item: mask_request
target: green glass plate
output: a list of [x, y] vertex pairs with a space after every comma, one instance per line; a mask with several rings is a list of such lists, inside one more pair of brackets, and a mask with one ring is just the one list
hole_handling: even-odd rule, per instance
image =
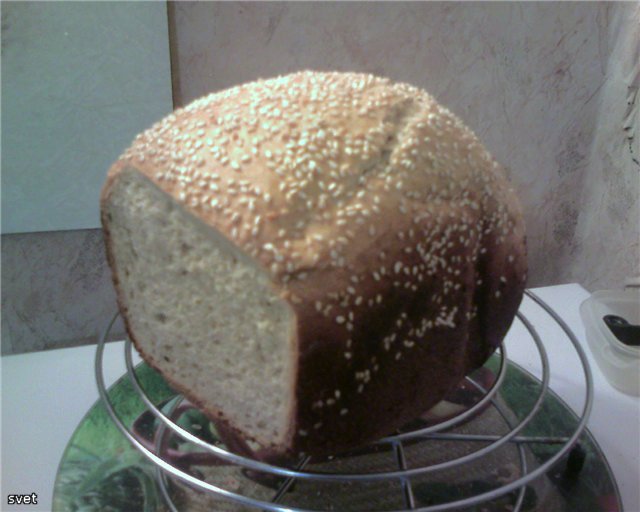
[[[156, 482], [154, 465], [129, 444], [112, 421], [99, 400], [88, 412], [71, 437], [60, 463], [54, 489], [53, 512], [159, 512], [167, 510]], [[617, 512], [622, 511], [619, 493], [606, 459], [590, 433], [585, 431], [579, 440], [579, 450], [561, 460], [544, 476], [527, 485], [522, 511]], [[412, 486], [417, 506], [424, 507], [432, 504], [464, 498], [488, 491], [520, 476], [517, 450], [512, 442], [483, 461], [412, 479]], [[351, 484], [316, 484], [312, 482], [297, 482], [283, 498], [282, 504], [320, 510], [390, 510], [403, 508], [402, 493], [399, 482]], [[509, 363], [505, 380], [497, 401], [513, 422], [528, 414], [540, 388], [540, 382], [515, 364]], [[201, 468], [192, 467], [192, 472], [212, 483], [268, 501], [278, 483], [232, 466], [215, 465]], [[525, 436], [568, 436], [575, 429], [578, 419], [553, 392], [549, 391], [539, 412], [520, 435]], [[123, 376], [109, 390], [109, 396], [119, 416], [130, 429], [137, 418], [138, 428], [152, 433], [155, 419], [139, 420], [146, 408], [134, 391], [127, 377]], [[350, 471], [380, 471], [395, 470], [393, 455], [383, 449], [311, 464], [309, 470]], [[428, 448], [418, 442], [405, 447], [408, 467], [435, 463], [453, 456], [460, 456], [484, 446], [474, 443], [429, 442]], [[180, 484], [171, 484], [170, 493], [182, 511], [213, 510], [247, 510], [183, 488]], [[153, 402], [166, 404], [175, 394], [158, 373], [142, 362], [135, 371], [143, 387]], [[193, 410], [182, 416], [179, 424], [210, 441], [215, 441], [215, 430], [199, 412]], [[488, 409], [453, 432], [470, 433], [495, 432], [497, 413]], [[530, 470], [557, 453], [558, 444], [526, 443], [526, 460]], [[481, 512], [511, 511], [516, 495], [512, 494], [468, 509]], [[497, 358], [492, 358], [484, 370], [496, 371], [498, 365]], [[179, 451], [182, 447], [174, 440], [171, 447]]]

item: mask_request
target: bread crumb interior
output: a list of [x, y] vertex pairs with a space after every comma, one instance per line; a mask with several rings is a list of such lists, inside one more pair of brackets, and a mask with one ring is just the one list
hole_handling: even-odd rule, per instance
[[265, 445], [285, 442], [291, 414], [295, 357], [292, 338], [293, 312], [289, 305], [277, 296], [266, 273], [215, 230], [191, 215], [148, 179], [135, 170], [127, 169], [116, 182], [106, 205], [113, 255], [120, 280], [122, 298], [132, 330], [140, 349], [153, 359], [153, 364], [186, 391], [201, 398], [207, 408], [223, 412], [228, 421]]

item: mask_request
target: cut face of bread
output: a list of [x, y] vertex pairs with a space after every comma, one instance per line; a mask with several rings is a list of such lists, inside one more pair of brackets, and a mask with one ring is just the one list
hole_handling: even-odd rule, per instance
[[265, 446], [286, 444], [294, 405], [296, 350], [294, 346], [294, 316], [290, 306], [277, 295], [266, 273], [214, 229], [205, 226], [144, 176], [133, 170], [124, 170], [110, 191], [104, 213], [108, 219], [110, 251], [119, 275], [121, 307], [125, 309], [130, 331], [137, 347], [175, 386], [213, 416], [225, 419], [231, 427], [241, 430]]

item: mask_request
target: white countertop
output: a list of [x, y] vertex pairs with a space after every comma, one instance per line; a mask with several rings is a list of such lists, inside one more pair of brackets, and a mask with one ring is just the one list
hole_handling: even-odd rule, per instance
[[[38, 494], [38, 505], [28, 505], [27, 510], [51, 510], [53, 486], [58, 465], [69, 438], [85, 414], [98, 398], [94, 375], [95, 346], [80, 347], [1, 357], [1, 413], [1, 476], [2, 510], [25, 510], [25, 506], [9, 506], [6, 499], [8, 494]], [[586, 353], [593, 373], [594, 389], [593, 411], [587, 425], [605, 454], [618, 483], [625, 512], [640, 512], [640, 399], [618, 392], [604, 378], [589, 350], [579, 312], [579, 304], [589, 296], [588, 292], [576, 284], [540, 288], [532, 290], [557, 312], [575, 333]], [[561, 329], [531, 299], [525, 298], [521, 310], [532, 323], [544, 341], [550, 360], [551, 376], [550, 387], [579, 414], [584, 404], [584, 380], [577, 355]], [[505, 341], [509, 358], [539, 376], [539, 357], [529, 336], [520, 322], [516, 321]], [[122, 341], [105, 345], [104, 370], [106, 382], [110, 385], [125, 372]]]

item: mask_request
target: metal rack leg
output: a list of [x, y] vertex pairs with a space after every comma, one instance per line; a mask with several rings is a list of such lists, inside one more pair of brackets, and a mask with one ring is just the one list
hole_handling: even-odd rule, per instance
[[[517, 443], [517, 448], [519, 456], [520, 462], [521, 475], [526, 475], [528, 470], [527, 465], [526, 457], [522, 443]], [[523, 505], [526, 492], [526, 485], [524, 485], [516, 492], [518, 492], [516, 500], [513, 507], [513, 512], [519, 512]], [[492, 406], [496, 409], [510, 430], [513, 430], [514, 426], [513, 425], [500, 405], [494, 397], [491, 401]], [[471, 383], [478, 389], [483, 392], [485, 391], [482, 385], [481, 385], [471, 378]]]
[[[291, 487], [295, 481], [295, 477], [288, 477], [283, 483], [277, 491], [272, 500], [271, 499], [272, 503], [278, 503], [281, 498], [285, 495]], [[309, 462], [311, 458], [310, 456], [304, 456], [298, 464], [295, 469], [299, 471], [305, 468], [305, 467]]]
[[[401, 482], [403, 491], [405, 505], [408, 510], [414, 510], [416, 506], [410, 479], [408, 478], [401, 478]], [[407, 469], [404, 451], [401, 441], [394, 441], [392, 444], [398, 468], [402, 471]]]
[[578, 441], [569, 453], [564, 472], [565, 479], [570, 480], [576, 480], [584, 465], [586, 458], [586, 452]]

